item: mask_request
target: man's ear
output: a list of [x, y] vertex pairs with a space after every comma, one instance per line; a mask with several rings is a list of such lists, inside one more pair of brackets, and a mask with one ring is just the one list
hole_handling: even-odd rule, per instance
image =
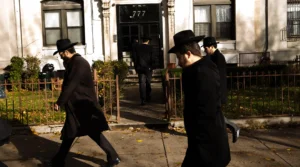
[[192, 54], [190, 51], [187, 51], [186, 53], [188, 58], [190, 58]]

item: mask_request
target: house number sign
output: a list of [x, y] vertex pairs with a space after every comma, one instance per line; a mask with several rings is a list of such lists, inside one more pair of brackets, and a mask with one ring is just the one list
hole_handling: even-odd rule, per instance
[[149, 4], [145, 5], [120, 5], [119, 8], [119, 20], [121, 23], [132, 22], [144, 22], [159, 21], [159, 5], [157, 4]]
[[137, 11], [132, 11], [132, 16], [129, 17], [133, 19], [136, 17], [144, 17], [146, 12], [145, 10], [141, 11], [141, 10]]

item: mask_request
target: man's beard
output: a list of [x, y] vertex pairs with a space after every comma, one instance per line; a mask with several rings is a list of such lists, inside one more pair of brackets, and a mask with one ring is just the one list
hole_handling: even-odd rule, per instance
[[63, 64], [66, 69], [68, 63], [70, 59], [68, 57], [64, 56], [60, 58], [63, 60]]

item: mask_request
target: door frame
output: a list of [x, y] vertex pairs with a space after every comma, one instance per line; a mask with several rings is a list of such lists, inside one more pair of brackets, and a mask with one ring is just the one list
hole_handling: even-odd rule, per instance
[[[162, 10], [162, 3], [151, 3], [152, 6], [154, 4], [158, 5], [159, 13], [159, 20], [157, 21], [151, 21], [147, 22], [143, 21], [139, 22], [123, 23], [120, 23], [119, 19], [119, 8], [120, 6], [131, 5], [150, 5], [150, 4], [116, 4], [116, 16], [117, 34], [117, 44], [118, 52], [117, 50], [118, 56], [118, 60], [122, 60], [123, 58], [122, 52], [121, 49], [122, 49], [121, 44], [121, 37], [122, 33], [121, 32], [121, 28], [120, 28], [122, 24], [125, 25], [132, 25], [136, 24], [139, 26], [143, 24], [145, 24], [158, 23], [159, 33], [160, 33], [159, 42], [160, 43], [159, 48], [159, 55], [160, 67], [158, 68], [164, 68], [164, 42], [163, 28], [163, 24], [162, 15], [163, 17]], [[140, 35], [140, 31], [138, 35], [139, 40], [139, 42], [141, 38]]]

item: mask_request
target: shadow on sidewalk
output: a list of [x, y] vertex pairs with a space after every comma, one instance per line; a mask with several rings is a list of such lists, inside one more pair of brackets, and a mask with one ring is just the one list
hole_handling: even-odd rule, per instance
[[9, 167], [3, 163], [0, 161], [0, 167]]
[[[21, 158], [21, 161], [25, 160], [36, 159], [43, 163], [38, 165], [40, 167], [47, 167], [48, 163], [51, 159], [57, 152], [59, 148], [61, 141], [57, 137], [53, 138], [53, 141], [42, 137], [37, 135], [30, 130], [28, 126], [24, 125], [23, 127], [27, 130], [14, 130], [10, 142], [12, 144], [16, 147], [19, 157], [18, 159], [12, 161], [19, 161]], [[77, 153], [69, 152], [69, 153], [66, 159], [66, 166], [87, 167], [93, 167], [86, 163], [80, 160], [89, 161], [98, 164], [102, 167], [106, 167], [106, 161], [102, 159], [91, 157]], [[2, 162], [11, 161], [11, 159], [2, 159], [1, 158]], [[0, 167], [7, 167], [2, 163], [0, 162]], [[3, 145], [1, 149], [7, 149]], [[9, 152], [9, 150], [5, 151], [3, 152]], [[99, 151], [101, 149], [99, 146]]]
[[[300, 134], [298, 133], [291, 133], [294, 131], [300, 130], [300, 128], [295, 127], [291, 128], [284, 128], [280, 130], [276, 129], [272, 129], [256, 130], [246, 130], [250, 133], [247, 133], [244, 135], [250, 138], [256, 139], [263, 142], [267, 142], [275, 144], [281, 145], [292, 148], [296, 149], [300, 149], [300, 145], [298, 141], [300, 137]], [[291, 143], [291, 141], [296, 141], [293, 143]], [[288, 141], [287, 139], [288, 137]]]
[[140, 105], [141, 103], [139, 92], [139, 86], [138, 84], [134, 85], [127, 85], [123, 89], [124, 98], [120, 99], [121, 124], [128, 124], [128, 122], [132, 123], [137, 122], [143, 122], [147, 124], [150, 123], [157, 124], [161, 123], [165, 123], [167, 122], [162, 119], [165, 117], [165, 109], [163, 93], [162, 87], [157, 84], [162, 84], [160, 83], [154, 83], [156, 84], [152, 84], [152, 86], [151, 101], [147, 103], [143, 106]]

